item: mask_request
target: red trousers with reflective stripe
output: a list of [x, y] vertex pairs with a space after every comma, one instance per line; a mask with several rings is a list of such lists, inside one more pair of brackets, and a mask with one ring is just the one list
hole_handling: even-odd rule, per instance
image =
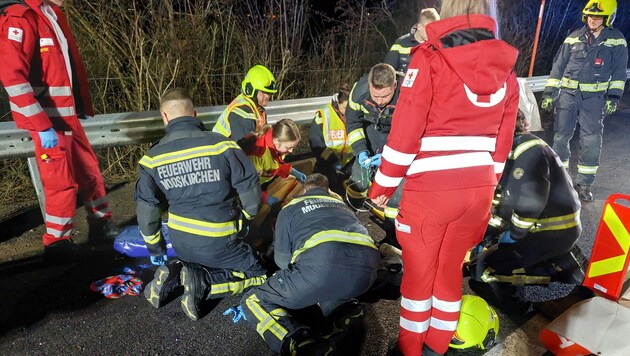
[[76, 209], [77, 191], [83, 201], [89, 216], [108, 220], [111, 216], [106, 198], [106, 192], [96, 156], [79, 121], [75, 118], [75, 123], [71, 123], [72, 131], [57, 131], [59, 142], [58, 146], [48, 149], [42, 148], [39, 134], [34, 131], [30, 132], [35, 148], [35, 157], [37, 161], [43, 185], [45, 198], [45, 215], [46, 231], [43, 236], [43, 242], [45, 246], [57, 241], [70, 238], [70, 233], [73, 227], [72, 219]]
[[437, 353], [445, 353], [453, 335], [459, 315], [459, 304], [462, 293], [462, 265], [467, 251], [482, 240], [489, 218], [494, 185], [456, 190], [424, 192], [404, 190], [396, 223], [397, 237], [403, 252], [404, 272], [401, 287], [402, 298], [427, 304], [430, 299], [432, 306], [427, 310], [422, 312], [423, 308], [401, 307], [401, 325], [399, 333], [398, 346], [405, 355], [421, 355], [424, 342]]

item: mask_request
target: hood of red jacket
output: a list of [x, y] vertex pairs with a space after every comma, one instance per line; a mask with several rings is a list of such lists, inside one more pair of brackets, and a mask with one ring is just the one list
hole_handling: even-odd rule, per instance
[[434, 22], [427, 25], [426, 29], [429, 42], [436, 48], [447, 63], [473, 93], [480, 95], [488, 95], [496, 93], [506, 82], [515, 65], [518, 55], [518, 50], [501, 40], [493, 38], [474, 41], [472, 42], [464, 41], [453, 46], [444, 47], [444, 40], [447, 36], [456, 37], [458, 33], [464, 33], [468, 30], [479, 30], [496, 35], [496, 22], [489, 16], [473, 14], [469, 15], [456, 16]]

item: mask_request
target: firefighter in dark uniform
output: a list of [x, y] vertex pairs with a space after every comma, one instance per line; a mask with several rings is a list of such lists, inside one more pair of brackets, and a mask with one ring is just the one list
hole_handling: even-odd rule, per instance
[[[579, 216], [581, 205], [576, 192], [572, 187], [571, 180], [558, 155], [541, 139], [529, 132], [529, 120], [519, 111], [517, 118], [514, 142], [493, 201], [492, 213], [483, 242], [474, 249], [469, 268], [472, 277], [477, 281], [510, 283], [514, 285], [535, 284], [547, 284], [552, 281], [569, 282], [579, 284], [583, 274], [574, 256], [570, 251], [580, 236], [581, 228]], [[485, 244], [488, 249], [478, 254]]]
[[266, 283], [250, 290], [243, 296], [239, 310], [245, 314], [247, 320], [263, 338], [272, 351], [288, 355], [310, 348], [320, 347], [324, 339], [314, 339], [311, 330], [295, 321], [285, 309], [300, 309], [317, 304], [334, 326], [333, 333], [363, 316], [363, 310], [354, 299], [366, 291], [375, 280], [380, 259], [380, 255], [366, 229], [351, 210], [341, 201], [329, 195], [327, 178], [320, 174], [313, 174], [305, 181], [305, 194], [295, 198], [279, 213], [274, 237], [275, 253], [274, 260], [281, 269], [268, 279]]
[[436, 9], [432, 8], [426, 8], [421, 11], [417, 23], [411, 28], [411, 32], [398, 38], [391, 47], [383, 62], [391, 65], [399, 74], [404, 75], [411, 59], [411, 49], [416, 46], [425, 41], [427, 38], [425, 26], [432, 22], [439, 20], [440, 17]]
[[275, 78], [273, 74], [269, 69], [262, 65], [254, 65], [247, 73], [241, 85], [241, 94], [236, 97], [225, 109], [218, 119], [212, 130], [236, 141], [249, 134], [258, 132], [267, 122], [267, 115], [265, 109], [269, 102], [271, 95], [277, 92], [277, 86]]
[[569, 164], [570, 152], [569, 143], [578, 122], [580, 126], [580, 153], [578, 161], [578, 171], [576, 182], [579, 198], [584, 201], [593, 201], [591, 189], [599, 164], [602, 141], [603, 125], [603, 117], [614, 113], [623, 94], [627, 75], [628, 54], [626, 40], [621, 32], [611, 27], [615, 17], [617, 7], [616, 0], [590, 0], [583, 10], [582, 21], [587, 25], [573, 32], [566, 38], [555, 58], [552, 70], [546, 84], [541, 106], [543, 110], [551, 111], [555, 102], [554, 148], [566, 168]]
[[[169, 293], [182, 283], [185, 291], [181, 301], [183, 311], [193, 320], [198, 320], [205, 299], [218, 298], [242, 292], [250, 287], [262, 284], [266, 279], [266, 271], [252, 251], [237, 235], [243, 223], [242, 218], [249, 219], [256, 214], [261, 204], [261, 194], [258, 175], [250, 161], [235, 142], [215, 133], [206, 131], [201, 121], [197, 119], [190, 96], [181, 89], [171, 89], [164, 94], [160, 102], [160, 111], [166, 126], [166, 135], [148, 151], [139, 163], [139, 178], [136, 184], [137, 218], [140, 230], [151, 256], [152, 263], [160, 266], [156, 271], [154, 280], [146, 286], [145, 293], [147, 300], [158, 309], [168, 298]], [[165, 241], [161, 232], [161, 213], [168, 204], [168, 224], [170, 241], [180, 261], [165, 264], [167, 259]]]
[[[394, 68], [390, 64], [380, 63], [371, 68], [369, 74], [361, 78], [354, 86], [350, 94], [350, 98], [346, 113], [346, 129], [348, 140], [356, 157], [355, 161], [352, 167], [352, 172], [346, 192], [347, 203], [356, 210], [362, 209], [372, 179], [381, 161], [381, 154], [391, 127], [393, 113], [398, 100], [400, 87]], [[389, 200], [384, 212], [388, 227], [393, 227], [393, 222], [398, 212], [398, 207], [402, 191], [402, 183], [399, 188]], [[385, 228], [389, 231], [393, 229]]]

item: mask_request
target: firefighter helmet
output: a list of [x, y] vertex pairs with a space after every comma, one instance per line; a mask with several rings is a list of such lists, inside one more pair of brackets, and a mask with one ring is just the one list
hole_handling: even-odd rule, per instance
[[480, 297], [471, 295], [463, 295], [459, 319], [456, 331], [449, 346], [456, 349], [465, 349], [475, 347], [485, 350], [493, 346], [499, 330], [499, 319], [494, 309], [489, 306], [485, 300]]
[[617, 6], [617, 0], [589, 0], [582, 12], [582, 22], [587, 23], [587, 15], [600, 16], [604, 16], [604, 24], [607, 26], [611, 26], [614, 21], [616, 16]]
[[271, 71], [263, 65], [254, 65], [247, 73], [242, 83], [242, 90], [243, 94], [251, 98], [256, 95], [256, 91], [260, 91], [272, 94], [277, 92], [276, 81]]

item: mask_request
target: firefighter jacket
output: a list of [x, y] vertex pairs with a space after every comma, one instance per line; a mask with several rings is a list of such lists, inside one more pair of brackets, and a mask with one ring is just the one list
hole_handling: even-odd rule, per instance
[[267, 116], [264, 108], [260, 107], [250, 98], [241, 93], [232, 101], [222, 113], [214, 127], [213, 131], [221, 134], [226, 137], [231, 138], [236, 142], [248, 134], [258, 132], [267, 122]]
[[309, 141], [311, 149], [318, 159], [328, 162], [331, 166], [339, 162], [344, 167], [353, 157], [352, 148], [347, 139], [345, 123], [345, 117], [339, 112], [337, 102], [334, 100], [325, 107], [318, 111], [309, 128]]
[[[0, 18], [0, 64], [0, 79], [8, 94], [13, 118], [18, 128], [34, 131], [43, 131], [53, 127], [58, 131], [71, 131], [77, 119], [77, 115], [94, 115], [85, 69], [75, 41], [71, 33], [66, 19], [59, 7], [51, 3], [50, 6], [58, 17], [57, 22], [68, 44], [68, 59], [72, 72], [72, 76], [68, 71], [63, 51], [52, 24], [40, 8], [41, 1], [33, 0], [7, 6]], [[4, 0], [0, 2], [0, 6], [7, 2], [16, 3]]]
[[354, 250], [360, 253], [373, 254], [379, 254], [371, 237], [353, 212], [346, 206], [344, 202], [330, 196], [324, 188], [311, 188], [303, 195], [295, 198], [280, 211], [276, 224], [274, 238], [274, 258], [277, 265], [282, 269], [286, 269], [289, 265], [297, 262], [306, 264], [327, 265], [345, 265], [365, 263], [368, 267], [372, 258], [349, 258], [357, 254], [344, 253], [344, 251]]
[[391, 128], [393, 115], [399, 96], [400, 83], [397, 84], [393, 98], [385, 107], [379, 107], [372, 99], [369, 90], [368, 79], [368, 75], [365, 75], [354, 85], [350, 95], [348, 106], [345, 113], [346, 119], [346, 130], [349, 142], [353, 151], [357, 154], [363, 151], [367, 151], [371, 154], [380, 153], [384, 146]]
[[513, 69], [518, 53], [516, 49], [493, 37], [496, 25], [492, 18], [482, 15], [454, 16], [427, 25], [428, 40], [415, 49], [409, 68], [401, 86], [401, 92], [394, 117], [392, 129], [382, 155], [382, 162], [369, 195], [372, 199], [384, 194], [390, 197], [406, 175], [405, 189], [420, 191], [450, 190], [486, 186], [495, 186], [503, 170], [512, 142], [519, 97], [519, 88]]
[[492, 216], [486, 234], [488, 240], [495, 238], [503, 231], [509, 228], [510, 234], [514, 240], [521, 239], [531, 233], [569, 229], [580, 225], [579, 213], [581, 205], [576, 192], [573, 188], [571, 179], [558, 156], [543, 140], [530, 133], [516, 136], [506, 165], [505, 172], [501, 179], [493, 201]]
[[404, 75], [408, 67], [411, 57], [411, 49], [420, 44], [416, 39], [414, 35], [415, 31], [410, 32], [410, 33], [400, 37], [396, 40], [390, 49], [383, 62], [389, 64], [398, 72], [403, 75]]
[[278, 176], [282, 178], [287, 178], [292, 169], [292, 165], [284, 162], [284, 155], [277, 151], [273, 142], [272, 130], [271, 128], [266, 132], [257, 138], [253, 133], [239, 140], [239, 144], [245, 153], [253, 163], [256, 171], [260, 177], [260, 183], [263, 184], [271, 181], [274, 177]]
[[161, 231], [160, 213], [165, 205], [169, 205], [168, 227], [204, 239], [222, 238], [234, 234], [240, 230], [242, 216], [249, 219], [255, 216], [261, 204], [261, 195], [258, 175], [250, 161], [235, 142], [215, 133], [206, 131], [201, 121], [192, 117], [182, 117], [170, 121], [166, 127], [166, 135], [152, 147], [139, 162], [139, 177], [136, 185], [135, 198], [138, 203], [137, 216], [139, 227], [149, 250], [153, 255], [165, 253], [165, 246]]
[[574, 93], [579, 90], [583, 97], [605, 94], [610, 97], [620, 99], [623, 93], [627, 76], [626, 69], [628, 62], [627, 42], [621, 32], [613, 28], [604, 27], [598, 37], [594, 38], [587, 25], [573, 32], [567, 37], [556, 55], [551, 72], [547, 81], [543, 97], [555, 98], [560, 90]]

